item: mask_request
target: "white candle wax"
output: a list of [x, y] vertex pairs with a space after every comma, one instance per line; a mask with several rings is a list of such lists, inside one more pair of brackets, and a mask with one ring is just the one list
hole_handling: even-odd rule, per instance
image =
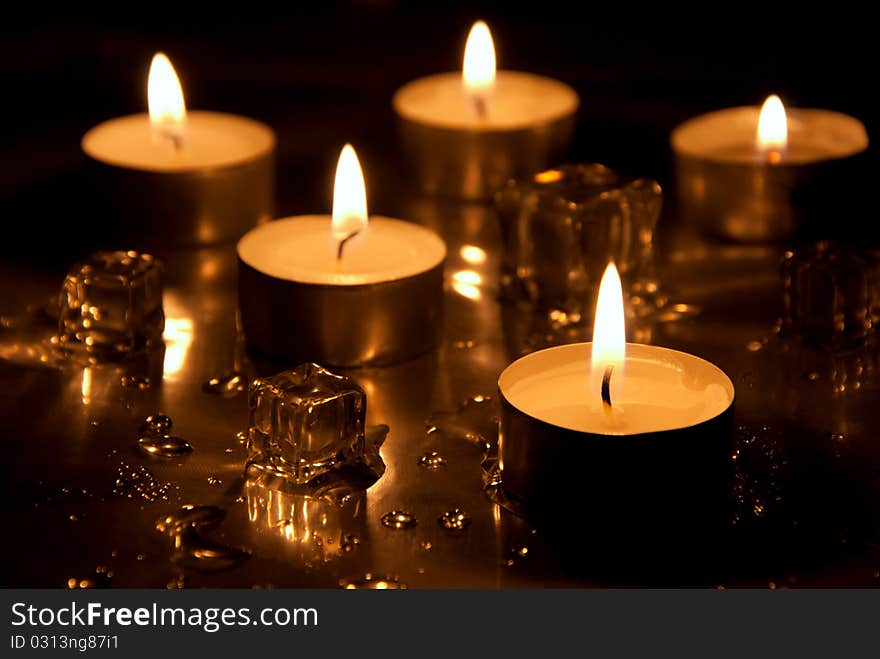
[[492, 98], [486, 105], [485, 117], [481, 115], [463, 91], [461, 72], [442, 73], [417, 79], [401, 87], [393, 97], [393, 105], [397, 113], [406, 120], [439, 128], [474, 131], [504, 131], [525, 129], [557, 121], [573, 114], [579, 105], [578, 95], [570, 86], [553, 79], [528, 73], [513, 71], [497, 71]]
[[172, 173], [231, 167], [253, 161], [268, 154], [274, 149], [275, 141], [274, 133], [262, 123], [237, 115], [204, 111], [189, 111], [186, 117], [185, 135], [179, 149], [169, 140], [156, 137], [151, 127], [149, 115], [145, 113], [111, 119], [89, 130], [82, 139], [82, 150], [93, 159], [116, 167], [153, 172]]
[[337, 258], [338, 243], [332, 237], [330, 216], [313, 215], [286, 218], [265, 224], [251, 231], [242, 238], [238, 246], [239, 257], [250, 266], [266, 275], [279, 279], [304, 283], [344, 286], [383, 283], [414, 276], [432, 269], [442, 263], [446, 254], [445, 243], [433, 232], [416, 224], [386, 217], [371, 216], [366, 229], [346, 243], [341, 260]]
[[[756, 137], [760, 107], [746, 106], [715, 111], [686, 121], [673, 131], [671, 139], [673, 148], [679, 155], [730, 164], [756, 164], [766, 162], [766, 156], [756, 144]], [[787, 143], [780, 164], [803, 165], [848, 157], [867, 149], [868, 139], [863, 123], [854, 118], [838, 112], [816, 109], [786, 109], [788, 132]]]
[[603, 409], [591, 363], [591, 343], [580, 343], [542, 350], [523, 357], [508, 367], [499, 378], [499, 389], [508, 402], [527, 415], [558, 427], [588, 433], [623, 436], [689, 428], [721, 415], [733, 403], [734, 387], [729, 378], [715, 365], [689, 354], [660, 347], [627, 343], [625, 364], [612, 377], [612, 413], [610, 418]]

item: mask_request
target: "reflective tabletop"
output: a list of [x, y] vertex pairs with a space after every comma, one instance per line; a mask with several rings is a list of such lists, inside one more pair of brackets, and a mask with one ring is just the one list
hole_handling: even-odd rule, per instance
[[[367, 424], [387, 424], [390, 429], [381, 451], [388, 470], [365, 494], [351, 497], [341, 506], [291, 500], [244, 477], [247, 392], [207, 393], [203, 385], [212, 378], [239, 371], [248, 379], [293, 366], [247, 354], [236, 331], [237, 277], [234, 246], [162, 252], [165, 269], [165, 344], [147, 376], [127, 374], [117, 366], [76, 367], [40, 353], [60, 283], [58, 269], [12, 262], [3, 265], [0, 412], [3, 420], [4, 586], [224, 587], [326, 587], [398, 584], [413, 588], [491, 588], [608, 585], [735, 586], [868, 586], [880, 584], [880, 547], [875, 529], [880, 503], [880, 455], [874, 423], [880, 388], [876, 352], [867, 348], [841, 356], [810, 349], [776, 331], [783, 304], [779, 248], [709, 245], [676, 228], [666, 233], [659, 265], [668, 312], [628, 323], [629, 339], [685, 350], [715, 362], [736, 384], [733, 462], [738, 462], [725, 540], [674, 566], [655, 560], [667, 539], [645, 536], [613, 566], [590, 551], [601, 530], [592, 528], [576, 498], [559, 504], [569, 522], [550, 533], [484, 494], [481, 439], [492, 441], [492, 404], [499, 372], [518, 356], [543, 345], [590, 338], [590, 327], [549, 334], [535, 314], [499, 297], [500, 240], [497, 217], [491, 206], [404, 197], [395, 212], [438, 230], [447, 242], [446, 303], [442, 345], [417, 359], [390, 367], [340, 370], [356, 380], [367, 393]], [[175, 433], [193, 444], [193, 453], [170, 460], [138, 453], [135, 440], [146, 416], [162, 412], [173, 419]], [[189, 556], [181, 557], [181, 540], [157, 529], [157, 521], [186, 505], [219, 507]], [[437, 518], [456, 507], [469, 515], [472, 522], [456, 532], [443, 528]], [[412, 514], [416, 523], [393, 529], [380, 520], [391, 510]], [[420, 458], [435, 450], [446, 462], [428, 469]], [[339, 323], [357, 323], [357, 319], [340, 315]]]

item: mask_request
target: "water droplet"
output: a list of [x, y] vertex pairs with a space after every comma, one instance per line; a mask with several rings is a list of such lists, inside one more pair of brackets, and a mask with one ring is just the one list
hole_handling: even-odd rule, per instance
[[94, 576], [83, 578], [76, 578], [72, 577], [67, 580], [67, 589], [78, 589], [109, 588], [112, 584], [113, 573], [103, 566], [97, 566]]
[[815, 371], [813, 371], [806, 374], [806, 378], [810, 381], [815, 381], [819, 379], [820, 377], [819, 373]]
[[422, 455], [418, 460], [418, 464], [425, 469], [431, 471], [437, 471], [447, 466], [447, 461], [444, 456], [435, 451], [431, 451]]
[[163, 435], [169, 433], [172, 427], [173, 423], [171, 418], [164, 414], [158, 413], [146, 417], [144, 424], [144, 430], [151, 433]]
[[246, 444], [247, 440], [247, 433], [243, 431], [239, 431], [236, 435], [236, 439], [237, 439], [239, 444]]
[[425, 551], [431, 551], [431, 550], [433, 546], [431, 542], [429, 541], [422, 541], [420, 544], [421, 548]]
[[143, 554], [137, 554], [136, 556], [136, 560], [138, 561], [142, 561], [145, 559], [145, 555]]
[[247, 390], [248, 386], [248, 380], [242, 373], [236, 372], [232, 372], [218, 377], [214, 377], [202, 384], [202, 388], [205, 393], [216, 395], [226, 398], [231, 398]]
[[251, 553], [243, 549], [228, 546], [203, 537], [195, 529], [191, 528], [185, 530], [175, 538], [175, 549], [172, 555], [172, 561], [182, 567], [213, 571], [227, 570], [235, 567], [250, 557]]
[[429, 434], [440, 433], [448, 437], [455, 439], [461, 438], [485, 446], [497, 443], [498, 429], [498, 408], [496, 402], [491, 396], [478, 395], [465, 400], [455, 412], [434, 412], [426, 422], [426, 427]]
[[521, 558], [526, 556], [530, 549], [526, 546], [519, 546], [515, 547], [511, 550], [511, 553]]
[[147, 376], [129, 375], [120, 377], [120, 383], [122, 387], [140, 390], [147, 390], [153, 388], [153, 379]]
[[173, 513], [169, 513], [156, 521], [156, 529], [161, 532], [171, 534], [177, 534], [188, 527], [209, 527], [217, 525], [225, 516], [225, 511], [215, 506], [196, 506], [188, 505]]
[[461, 531], [470, 526], [472, 519], [470, 515], [458, 508], [453, 508], [440, 515], [438, 522], [442, 527], [448, 530]]
[[453, 342], [453, 347], [457, 349], [471, 349], [476, 345], [476, 341], [468, 339], [469, 340], [458, 340]]
[[79, 521], [80, 517], [76, 514], [72, 514], [69, 516], [69, 520], [73, 522]]
[[208, 477], [208, 482], [209, 484], [215, 486], [221, 486], [223, 481], [219, 478], [213, 475], [212, 475]]
[[829, 440], [835, 443], [843, 443], [845, 440], [845, 435], [841, 433], [829, 433], [828, 436]]
[[388, 576], [380, 577], [367, 573], [363, 578], [352, 580], [341, 580], [340, 585], [346, 589], [362, 589], [385, 590], [390, 590], [407, 589], [406, 585], [400, 582], [398, 578]]
[[148, 469], [143, 466], [133, 467], [125, 463], [120, 463], [116, 470], [116, 476], [112, 493], [116, 496], [131, 499], [141, 499], [151, 502], [168, 500], [172, 489], [178, 489], [170, 483], [161, 481]]
[[746, 343], [746, 349], [751, 352], [755, 352], [759, 351], [763, 349], [764, 345], [761, 341], [753, 340]]
[[399, 529], [408, 529], [416, 526], [417, 522], [416, 517], [410, 513], [404, 511], [394, 510], [385, 514], [381, 517], [381, 521], [384, 526], [388, 528]]
[[166, 589], [170, 590], [179, 589], [184, 589], [186, 582], [186, 577], [182, 574], [180, 574], [170, 580], [166, 585]]
[[342, 539], [340, 543], [340, 548], [344, 553], [349, 553], [355, 550], [360, 543], [360, 539], [357, 535], [351, 534], [346, 534]]
[[163, 457], [170, 458], [177, 457], [191, 453], [193, 449], [190, 443], [180, 437], [169, 435], [155, 435], [151, 434], [140, 437], [137, 442], [138, 448], [141, 452], [154, 457]]

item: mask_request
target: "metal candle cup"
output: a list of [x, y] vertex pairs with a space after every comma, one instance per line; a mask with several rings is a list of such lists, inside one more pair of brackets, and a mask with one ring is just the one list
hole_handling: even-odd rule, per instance
[[690, 119], [676, 128], [671, 135], [671, 145], [675, 155], [679, 210], [683, 219], [716, 236], [740, 242], [769, 242], [782, 240], [798, 233], [828, 233], [829, 214], [842, 194], [849, 194], [853, 172], [858, 164], [857, 156], [867, 148], [868, 140], [863, 123], [842, 113], [813, 109], [793, 109], [788, 111], [788, 143], [777, 162], [770, 161], [756, 146], [756, 130], [760, 108], [756, 107], [739, 107], [713, 112]]
[[141, 245], [201, 245], [234, 241], [254, 226], [272, 218], [274, 205], [274, 132], [262, 123], [243, 117], [221, 113], [196, 111], [187, 115], [187, 140], [177, 152], [167, 145], [153, 144], [149, 116], [142, 114], [112, 119], [91, 129], [82, 139], [82, 148], [88, 160], [92, 200], [98, 220], [106, 224], [111, 233], [123, 235]]
[[[243, 329], [250, 349], [294, 363], [312, 360], [326, 365], [357, 366], [389, 364], [414, 357], [437, 345], [442, 324], [444, 244], [436, 234], [415, 224], [388, 218], [372, 217], [363, 244], [353, 246], [351, 257], [370, 260], [372, 272], [360, 271], [356, 260], [348, 274], [321, 276], [302, 268], [285, 270], [283, 254], [290, 249], [292, 264], [298, 252], [315, 250], [302, 242], [323, 231], [330, 238], [330, 217], [305, 216], [279, 220], [254, 229], [239, 242], [239, 299]], [[395, 269], [390, 249], [410, 255], [403, 267]], [[371, 250], [373, 237], [381, 242], [379, 255]], [[280, 254], [277, 261], [270, 252]]]
[[510, 88], [515, 98], [533, 96], [533, 102], [550, 97], [559, 101], [557, 111], [549, 104], [546, 112], [507, 122], [463, 118], [457, 122], [453, 114], [447, 121], [437, 121], [425, 107], [435, 101], [441, 107], [448, 103], [460, 103], [460, 73], [447, 73], [414, 80], [398, 90], [393, 100], [402, 148], [419, 186], [425, 193], [456, 198], [487, 200], [510, 179], [528, 177], [564, 159], [573, 133], [578, 102], [577, 94], [568, 86], [548, 78], [517, 72], [502, 71], [498, 73], [496, 99], [503, 98], [505, 89]]
[[590, 401], [591, 342], [556, 347], [532, 353], [514, 362], [501, 374], [498, 384], [501, 402], [499, 459], [504, 489], [539, 516], [554, 516], [553, 511], [583, 515], [583, 522], [602, 522], [602, 527], [654, 523], [671, 512], [680, 519], [719, 502], [728, 491], [731, 448], [731, 428], [734, 388], [729, 378], [714, 365], [689, 354], [654, 346], [627, 344], [623, 369], [624, 391], [617, 394], [614, 406], [622, 408], [624, 417], [616, 426], [604, 417], [601, 400]]
[[395, 93], [392, 103], [397, 117], [402, 148], [418, 185], [425, 193], [457, 198], [486, 200], [509, 179], [528, 177], [563, 159], [574, 129], [574, 116], [579, 104], [578, 96], [569, 86], [552, 79], [523, 72], [497, 71], [494, 46], [488, 26], [480, 20], [472, 26], [465, 49], [462, 71], [433, 75], [409, 82]]

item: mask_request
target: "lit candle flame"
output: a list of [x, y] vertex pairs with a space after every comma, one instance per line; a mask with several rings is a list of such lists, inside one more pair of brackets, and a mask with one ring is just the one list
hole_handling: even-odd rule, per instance
[[781, 99], [776, 95], [771, 95], [765, 101], [760, 111], [757, 132], [757, 146], [760, 152], [766, 155], [767, 160], [772, 163], [777, 163], [781, 161], [782, 155], [787, 146], [788, 136], [788, 131], [786, 113]]
[[496, 59], [494, 45], [490, 31], [486, 23], [478, 20], [471, 28], [466, 44], [464, 53], [462, 82], [466, 99], [475, 106], [477, 112], [481, 117], [486, 115], [491, 97], [494, 90], [496, 74]]
[[148, 78], [148, 106], [151, 126], [155, 137], [169, 140], [177, 147], [181, 146], [184, 138], [186, 119], [186, 111], [182, 88], [177, 75], [168, 57], [164, 53], [158, 52], [153, 57]]
[[626, 347], [625, 322], [622, 287], [618, 272], [613, 262], [607, 266], [600, 283], [595, 316], [591, 357], [591, 379], [597, 392], [609, 410], [611, 406], [601, 391], [603, 378], [607, 378], [609, 373], [613, 377], [608, 385], [611, 391], [619, 390], [622, 379]]
[[343, 244], [367, 228], [368, 222], [368, 216], [364, 176], [356, 153], [350, 144], [346, 144], [341, 151], [337, 165], [334, 186], [331, 229], [334, 240], [338, 243], [339, 249], [337, 256], [341, 258]]

